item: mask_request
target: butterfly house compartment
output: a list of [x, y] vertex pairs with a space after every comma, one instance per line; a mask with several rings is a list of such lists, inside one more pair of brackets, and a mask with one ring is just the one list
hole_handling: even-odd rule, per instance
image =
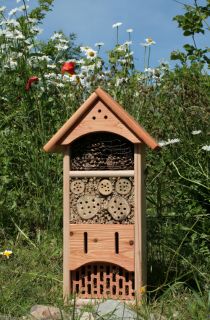
[[98, 88], [44, 146], [46, 152], [63, 152], [64, 157], [63, 166], [63, 258], [63, 293], [65, 298], [72, 294], [84, 299], [103, 298], [122, 299], [126, 300], [141, 299], [141, 292], [140, 288], [146, 285], [146, 234], [145, 211], [144, 172], [144, 156], [145, 144], [152, 149], [158, 148], [157, 143], [125, 110], [104, 91]]

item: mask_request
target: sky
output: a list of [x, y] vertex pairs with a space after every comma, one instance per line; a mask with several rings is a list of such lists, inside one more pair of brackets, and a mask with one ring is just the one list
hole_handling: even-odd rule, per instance
[[[54, 0], [53, 10], [48, 13], [41, 27], [44, 31], [40, 37], [44, 40], [48, 39], [55, 31], [63, 30], [66, 35], [74, 32], [77, 36], [76, 44], [91, 46], [93, 49], [96, 42], [105, 42], [101, 52], [102, 57], [107, 56], [106, 52], [112, 49], [116, 42], [116, 29], [112, 29], [112, 25], [117, 22], [122, 22], [122, 26], [119, 27], [119, 36], [120, 44], [128, 40], [128, 33], [125, 31], [129, 28], [133, 28], [131, 50], [134, 51], [134, 59], [137, 69], [142, 70], [143, 66], [144, 48], [139, 44], [145, 42], [145, 38], [151, 37], [156, 43], [151, 49], [151, 58], [150, 63], [151, 67], [157, 66], [162, 59], [169, 61], [171, 51], [178, 49], [181, 50], [184, 43], [191, 43], [191, 38], [182, 36], [182, 30], [177, 27], [177, 22], [172, 20], [175, 15], [183, 13], [183, 5], [177, 2], [193, 3], [191, 0], [94, 0]], [[0, 0], [0, 4], [12, 7], [19, 6], [22, 2], [16, 3], [17, 0]], [[200, 40], [198, 42], [202, 47], [208, 46], [210, 41], [206, 36], [199, 36]], [[36, 4], [36, 0], [29, 0], [28, 4], [32, 7]], [[199, 4], [205, 4], [206, 0], [200, 0]], [[169, 63], [173, 66], [175, 64]]]

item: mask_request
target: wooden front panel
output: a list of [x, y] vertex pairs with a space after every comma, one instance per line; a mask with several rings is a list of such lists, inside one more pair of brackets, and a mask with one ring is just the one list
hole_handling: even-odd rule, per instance
[[107, 262], [115, 264], [124, 268], [130, 271], [134, 271], [134, 225], [104, 224], [94, 224], [90, 225], [74, 224], [70, 224], [70, 250], [71, 254], [69, 264], [69, 269], [74, 270], [83, 265], [87, 263], [94, 262]]
[[127, 139], [133, 143], [142, 143], [133, 132], [129, 129], [127, 127], [102, 101], [98, 101], [90, 111], [86, 114], [69, 134], [68, 133], [61, 143], [63, 145], [68, 145], [78, 138], [84, 135], [94, 132], [99, 132], [104, 131], [108, 132], [115, 133]]

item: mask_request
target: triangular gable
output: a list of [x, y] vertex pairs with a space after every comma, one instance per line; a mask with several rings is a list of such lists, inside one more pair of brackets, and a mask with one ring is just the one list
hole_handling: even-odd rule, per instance
[[95, 90], [95, 91], [72, 116], [57, 132], [48, 142], [44, 147], [45, 152], [57, 152], [61, 149], [62, 150], [65, 145], [68, 145], [76, 139], [83, 135], [93, 132], [97, 132], [102, 131], [115, 133], [124, 137], [133, 143], [144, 143], [152, 149], [156, 149], [160, 147], [156, 142], [125, 110], [108, 94], [100, 88]]

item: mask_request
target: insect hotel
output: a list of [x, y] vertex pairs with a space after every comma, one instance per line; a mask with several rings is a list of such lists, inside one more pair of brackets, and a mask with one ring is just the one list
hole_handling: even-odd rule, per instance
[[64, 298], [74, 294], [83, 299], [98, 298], [106, 298], [130, 300], [141, 298], [141, 288], [146, 285], [146, 235], [145, 212], [144, 170], [145, 145], [155, 150], [159, 147], [153, 138], [109, 95], [99, 87], [57, 132], [44, 147], [45, 152], [62, 152], [64, 156], [63, 161], [63, 281]]

